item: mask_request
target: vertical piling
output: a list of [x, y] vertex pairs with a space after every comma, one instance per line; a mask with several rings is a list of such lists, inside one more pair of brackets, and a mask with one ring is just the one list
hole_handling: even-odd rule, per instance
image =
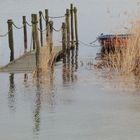
[[10, 18], [7, 22], [8, 24], [8, 32], [9, 30], [8, 35], [9, 44], [10, 52], [10, 62], [14, 60], [14, 46], [13, 33], [13, 22]]
[[62, 49], [64, 56], [66, 53], [66, 25], [63, 21], [62, 26]]
[[39, 19], [40, 31], [40, 38], [41, 46], [43, 46], [43, 34], [42, 29], [43, 31], [42, 20], [42, 11], [39, 11]]
[[53, 44], [53, 21], [51, 21], [49, 22], [50, 26], [50, 54], [52, 52]]
[[48, 14], [48, 9], [45, 9], [45, 19], [46, 31], [46, 41], [48, 41], [48, 30], [47, 30], [49, 19], [49, 14], [48, 16], [49, 12]]
[[23, 16], [23, 26], [24, 40], [24, 53], [28, 52], [27, 51], [27, 31], [26, 20], [26, 16]]
[[40, 51], [40, 46], [38, 32], [38, 22], [37, 15], [36, 14], [32, 14], [32, 20], [33, 26], [34, 36], [36, 47], [36, 68], [39, 69], [40, 65], [39, 57]]
[[50, 50], [50, 23], [48, 23], [47, 28], [47, 46]]
[[36, 47], [35, 38], [35, 31], [34, 26], [35, 28], [34, 23], [34, 14], [31, 15], [32, 21], [32, 37], [33, 45], [33, 49], [34, 51]]
[[78, 44], [78, 28], [77, 15], [77, 9], [78, 8], [74, 7], [74, 17], [75, 21], [74, 19], [75, 23], [75, 33], [76, 43], [76, 47]]
[[66, 23], [67, 37], [67, 48], [69, 51], [70, 47], [70, 19], [69, 15], [70, 17], [69, 9], [67, 9], [66, 12]]
[[74, 45], [74, 27], [73, 22], [74, 24], [73, 11], [73, 4], [71, 4], [71, 10], [70, 8], [71, 16], [71, 46], [73, 49]]

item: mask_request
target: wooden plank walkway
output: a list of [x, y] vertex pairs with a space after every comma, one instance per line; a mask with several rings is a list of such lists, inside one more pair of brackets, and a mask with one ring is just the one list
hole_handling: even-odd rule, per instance
[[[33, 52], [29, 52], [18, 58], [6, 65], [2, 67], [0, 67], [0, 72], [16, 73], [25, 73], [23, 72], [29, 73], [33, 71], [36, 67], [36, 64], [35, 51], [31, 51]], [[53, 59], [57, 59], [58, 56], [59, 57], [62, 53], [62, 47], [58, 46], [60, 47], [54, 47], [55, 49], [55, 54], [56, 58]], [[43, 46], [41, 49], [43, 50]]]

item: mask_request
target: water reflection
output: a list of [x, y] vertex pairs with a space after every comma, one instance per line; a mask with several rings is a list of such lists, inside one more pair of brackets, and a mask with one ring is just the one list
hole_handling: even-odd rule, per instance
[[28, 79], [28, 74], [24, 74], [24, 83], [27, 83]]
[[46, 75], [43, 74], [45, 73], [37, 75], [37, 77], [35, 79], [36, 88], [35, 93], [36, 91], [35, 99], [33, 115], [34, 125], [33, 131], [35, 135], [35, 136], [39, 136], [41, 120], [41, 109], [42, 111], [41, 107], [47, 105], [47, 109], [52, 112], [54, 110], [55, 106], [55, 100], [54, 83], [54, 67], [50, 67], [52, 68], [44, 74]]
[[[49, 111], [51, 111], [52, 112], [54, 109], [55, 108], [55, 105], [56, 103], [55, 103], [55, 83], [54, 83], [54, 78], [56, 78], [54, 77], [54, 66], [51, 67], [50, 70], [49, 74], [48, 74], [48, 82], [46, 86], [47, 86], [47, 88], [44, 88], [44, 92], [43, 93], [44, 93], [44, 97], [43, 97], [44, 98], [44, 102], [47, 102], [48, 107]], [[44, 97], [46, 97], [45, 99]]]
[[63, 84], [71, 82], [73, 82], [77, 81], [77, 75], [74, 73], [77, 71], [78, 67], [78, 47], [76, 47], [72, 48], [73, 49], [67, 51], [67, 53], [63, 59], [63, 67], [62, 72], [63, 80]]
[[15, 95], [16, 97], [15, 92], [15, 87], [14, 78], [14, 74], [10, 74], [9, 77], [9, 86], [8, 99], [8, 105], [10, 109], [10, 110], [15, 111], [16, 107], [16, 99]]
[[41, 102], [41, 96], [42, 90], [41, 86], [39, 82], [39, 78], [38, 80], [37, 78], [36, 89], [35, 104], [33, 116], [34, 116], [34, 132], [37, 136], [39, 134], [40, 128], [40, 123], [41, 121], [40, 116]]
[[78, 66], [78, 49], [79, 51], [78, 44], [76, 48], [75, 59], [75, 69], [77, 72]]
[[28, 78], [28, 74], [25, 73], [24, 76], [24, 80], [23, 85], [24, 83], [25, 88], [29, 87]]
[[135, 86], [138, 91], [140, 88], [140, 75], [136, 76], [135, 77]]
[[104, 83], [104, 88], [106, 88], [110, 90], [112, 90], [117, 89], [118, 93], [122, 93], [121, 92], [129, 94], [130, 92], [130, 94], [134, 93], [132, 94], [137, 94], [136, 90], [137, 91], [139, 91], [140, 87], [140, 76], [135, 76], [133, 73], [129, 75], [124, 75], [119, 72], [107, 70], [102, 70], [98, 72], [96, 72], [96, 74], [97, 78], [95, 79], [98, 79], [100, 83]]

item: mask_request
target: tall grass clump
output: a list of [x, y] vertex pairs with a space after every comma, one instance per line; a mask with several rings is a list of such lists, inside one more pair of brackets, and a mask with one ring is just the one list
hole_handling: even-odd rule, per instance
[[103, 69], [106, 68], [110, 70], [114, 70], [120, 72], [122, 74], [129, 74], [133, 73], [137, 75], [139, 75], [140, 73], [140, 25], [136, 24], [129, 32], [129, 34], [131, 34], [130, 38], [129, 38], [127, 46], [123, 46], [123, 45], [119, 47], [116, 47], [113, 52], [107, 53], [106, 52], [102, 60], [97, 65], [98, 67]]
[[50, 47], [46, 46], [44, 48], [43, 46], [40, 50], [39, 59], [39, 68], [36, 68], [33, 72], [33, 76], [36, 77], [43, 78], [44, 80], [47, 76], [48, 74], [49, 76], [52, 71], [51, 70], [53, 66], [55, 60], [56, 54], [57, 56], [56, 49], [53, 48], [50, 52]]
[[132, 29], [131, 34], [132, 32], [132, 36], [129, 41], [125, 51], [123, 53], [123, 59], [121, 60], [124, 60], [120, 63], [122, 63], [122, 67], [121, 65], [122, 69], [123, 73], [124, 73], [128, 74], [133, 72], [137, 75], [140, 74], [140, 65], [139, 67], [140, 61], [140, 26], [138, 25], [134, 25], [136, 26]]

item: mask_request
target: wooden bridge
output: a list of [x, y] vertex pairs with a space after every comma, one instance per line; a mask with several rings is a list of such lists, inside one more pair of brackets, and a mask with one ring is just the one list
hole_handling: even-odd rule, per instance
[[[48, 60], [46, 59], [50, 59], [52, 63], [53, 62], [60, 56], [64, 56], [67, 51], [74, 48], [76, 46], [78, 46], [78, 39], [77, 18], [77, 8], [72, 6], [74, 5], [72, 3], [69, 9], [66, 10], [66, 14], [63, 16], [59, 16], [53, 17], [49, 16], [48, 11], [48, 9], [45, 10], [45, 16], [42, 11], [39, 11], [39, 19], [37, 14], [32, 14], [31, 17], [31, 23], [27, 22], [26, 17], [27, 16], [23, 16], [23, 26], [19, 27], [10, 19], [7, 21], [8, 25], [8, 32], [2, 35], [0, 35], [0, 37], [3, 37], [8, 36], [9, 45], [10, 53], [10, 62], [6, 66], [0, 67], [0, 72], [7, 72], [11, 73], [24, 72], [31, 72], [35, 69], [42, 67], [43, 64], [44, 66], [44, 62], [49, 63], [47, 62]], [[23, 29], [24, 41], [24, 54], [20, 57], [18, 59], [14, 59], [14, 40], [13, 27], [17, 29]], [[57, 32], [61, 32], [62, 36], [62, 46], [54, 46], [53, 43], [53, 31]], [[28, 34], [27, 30], [27, 26], [29, 26], [32, 30], [31, 29], [32, 39], [32, 50], [29, 52], [27, 52], [28, 48], [28, 41], [27, 43], [28, 37], [27, 39]], [[64, 18], [64, 22], [63, 22], [61, 27], [59, 30], [55, 29], [53, 22], [54, 17], [55, 18]], [[45, 22], [45, 29], [43, 29], [43, 18]], [[45, 42], [43, 39], [43, 35], [45, 31]]]
[[[24, 72], [29, 73], [35, 70], [36, 68], [36, 52], [34, 51], [30, 51], [32, 52], [28, 52], [26, 53], [20, 57], [12, 61], [8, 64], [2, 67], [0, 67], [0, 72], [16, 73], [22, 73]], [[52, 58], [53, 60], [51, 61], [56, 61], [58, 58], [59, 56], [60, 58], [63, 52], [62, 51], [62, 47], [60, 46], [56, 46], [58, 47], [54, 47], [54, 56], [56, 56]], [[43, 52], [41, 53], [39, 54], [42, 54], [43, 53], [45, 46], [44, 48], [43, 46], [40, 51]], [[43, 58], [43, 55], [42, 56]]]

